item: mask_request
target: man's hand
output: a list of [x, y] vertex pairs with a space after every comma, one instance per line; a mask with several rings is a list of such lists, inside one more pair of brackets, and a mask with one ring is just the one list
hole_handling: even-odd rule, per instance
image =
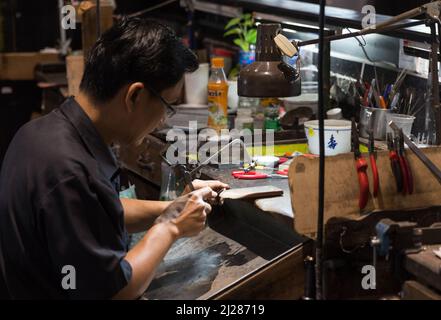
[[178, 198], [169, 205], [160, 216], [156, 219], [155, 224], [159, 223], [170, 224], [174, 229], [176, 238], [188, 237], [195, 236], [204, 229], [206, 220], [207, 214], [211, 212], [211, 205], [205, 201], [215, 198], [217, 195], [210, 187], [205, 187], [187, 194]]
[[[229, 185], [219, 181], [215, 180], [202, 180], [196, 179], [192, 181], [192, 183], [196, 191], [197, 190], [206, 187], [210, 187], [213, 191], [218, 192], [224, 189], [229, 189]], [[184, 195], [191, 192], [191, 191], [188, 185], [187, 185], [183, 191], [183, 195]]]

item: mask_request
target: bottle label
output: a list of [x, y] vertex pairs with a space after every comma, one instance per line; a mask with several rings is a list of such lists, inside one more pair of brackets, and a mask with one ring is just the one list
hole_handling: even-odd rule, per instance
[[228, 129], [227, 108], [227, 90], [210, 90], [209, 88], [208, 93], [208, 126], [218, 131], [222, 129]]

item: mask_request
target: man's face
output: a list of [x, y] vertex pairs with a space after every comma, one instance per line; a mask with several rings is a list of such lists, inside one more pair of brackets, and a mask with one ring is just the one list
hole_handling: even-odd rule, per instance
[[[167, 107], [156, 94], [152, 92], [146, 87], [139, 91], [139, 95], [135, 100], [132, 110], [128, 115], [127, 122], [127, 130], [128, 134], [126, 139], [128, 144], [132, 144], [139, 145], [145, 137], [163, 124], [167, 116]], [[184, 81], [182, 77], [181, 80], [174, 86], [166, 89], [158, 93], [165, 101], [172, 105], [176, 104], [180, 97]]]

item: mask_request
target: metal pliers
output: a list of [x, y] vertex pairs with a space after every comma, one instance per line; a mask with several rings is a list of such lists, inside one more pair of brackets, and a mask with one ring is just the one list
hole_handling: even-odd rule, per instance
[[366, 160], [363, 158], [359, 148], [359, 138], [357, 129], [354, 118], [352, 120], [352, 148], [354, 153], [355, 161], [356, 168], [359, 182], [359, 208], [364, 209], [367, 203], [369, 194], [369, 182], [367, 174], [367, 168], [368, 166]]
[[368, 147], [370, 160], [371, 167], [373, 179], [373, 197], [376, 198], [378, 194], [379, 186], [379, 177], [378, 170], [376, 162], [376, 156], [373, 131], [372, 133], [372, 130], [369, 134], [369, 143]]
[[397, 152], [396, 149], [396, 144], [397, 140], [394, 140], [392, 133], [387, 133], [387, 140], [389, 152], [389, 157], [393, 174], [395, 178], [398, 193], [403, 191], [403, 179], [401, 170], [399, 157]]
[[413, 193], [413, 175], [407, 159], [405, 155], [404, 140], [404, 135], [402, 129], [401, 129], [397, 132], [398, 148], [398, 155], [400, 164], [401, 172], [403, 176], [403, 194], [408, 193], [409, 195]]

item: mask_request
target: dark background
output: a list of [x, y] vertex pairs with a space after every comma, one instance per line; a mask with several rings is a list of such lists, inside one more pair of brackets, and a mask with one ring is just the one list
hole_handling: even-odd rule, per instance
[[[56, 47], [59, 38], [58, 13], [58, 0], [0, 0], [0, 52], [21, 52], [38, 51], [46, 47]], [[0, 94], [0, 165], [8, 144], [19, 127], [29, 120], [31, 113], [40, 109], [42, 91], [36, 87], [35, 81], [0, 81], [0, 88], [8, 87], [12, 88], [13, 94]], [[396, 15], [410, 9], [427, 2], [426, 0], [329, 0], [329, 4], [337, 6], [355, 8], [361, 4], [368, 2], [375, 5], [378, 14]], [[202, 40], [206, 37], [223, 40], [223, 27], [229, 18], [197, 12], [195, 16], [197, 28], [195, 31], [197, 48], [203, 47]], [[186, 32], [186, 11], [179, 6], [179, 0], [162, 8], [146, 14], [144, 16], [163, 20], [174, 28], [181, 37]], [[139, 11], [163, 2], [163, 0], [116, 0], [117, 8], [115, 14], [128, 14]], [[81, 24], [77, 24], [77, 30], [68, 30], [67, 37], [72, 39], [72, 50], [81, 49]], [[303, 0], [307, 2], [318, 3], [318, 0]], [[71, 2], [65, 0], [65, 4]]]
[[[3, 38], [3, 47], [0, 40], [0, 51], [34, 51], [39, 50], [45, 47], [52, 47], [56, 46], [59, 35], [58, 26], [58, 4], [57, 0], [40, 0], [36, 1], [22, 0], [0, 0], [0, 24], [2, 20]], [[395, 15], [427, 2], [426, 0], [382, 0], [380, 1], [373, 1], [379, 14]], [[136, 12], [162, 2], [157, 0], [117, 0], [117, 9], [116, 14], [124, 14]], [[155, 11], [147, 15], [165, 19], [169, 21], [173, 21], [185, 19], [185, 13], [183, 9], [179, 7], [179, 1]], [[330, 0], [337, 2], [341, 7], [345, 7], [345, 3], [350, 3], [354, 4], [357, 0]], [[69, 35], [74, 38], [74, 48], [79, 45], [78, 35]], [[304, 0], [305, 2], [318, 3], [318, 0]]]

